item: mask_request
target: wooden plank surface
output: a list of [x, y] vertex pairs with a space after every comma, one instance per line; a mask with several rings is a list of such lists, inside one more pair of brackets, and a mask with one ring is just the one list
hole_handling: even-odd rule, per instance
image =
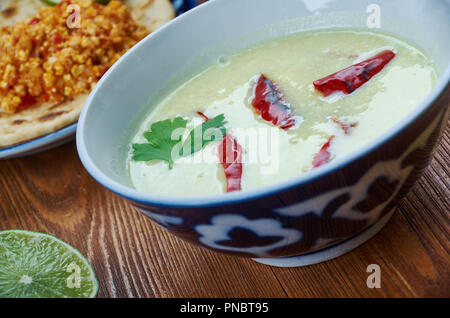
[[[415, 297], [450, 296], [449, 190], [450, 180], [449, 156], [450, 142], [450, 126], [449, 124], [434, 159], [424, 175], [405, 199], [388, 225], [374, 238], [356, 250], [335, 260], [303, 268], [274, 268], [256, 263], [251, 260], [227, 256], [196, 247], [182, 241], [160, 229], [134, 210], [128, 202], [103, 188], [91, 178], [83, 168], [77, 154], [74, 141], [51, 151], [24, 158], [0, 161], [0, 230], [11, 229], [25, 229], [51, 233], [78, 248], [92, 263], [98, 276], [100, 284], [99, 297], [372, 297]], [[369, 289], [366, 284], [367, 274], [366, 269], [369, 264], [381, 265], [381, 289]]]
[[[400, 205], [392, 220], [376, 237], [357, 249], [337, 259], [308, 267], [283, 269], [265, 266], [246, 259], [227, 256], [196, 247], [182, 241], [160, 229], [134, 210], [128, 202], [103, 188], [91, 178], [82, 166], [77, 154], [74, 141], [51, 151], [24, 158], [0, 161], [0, 230], [11, 229], [25, 229], [51, 233], [73, 245], [86, 255], [94, 267], [100, 283], [99, 297], [403, 297], [450, 297], [450, 225], [449, 218], [450, 170], [449, 166], [450, 130], [449, 124], [434, 159], [424, 175]], [[369, 289], [366, 284], [367, 274], [366, 269], [369, 264], [378, 264], [381, 268], [381, 289]]]

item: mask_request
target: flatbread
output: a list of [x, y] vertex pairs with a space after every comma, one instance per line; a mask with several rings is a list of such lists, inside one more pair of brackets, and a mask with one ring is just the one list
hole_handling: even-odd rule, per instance
[[[83, 94], [61, 103], [50, 102], [38, 104], [30, 108], [14, 114], [7, 114], [0, 111], [0, 149], [6, 147], [20, 143], [49, 134], [76, 122], [87, 98], [88, 94]], [[174, 18], [174, 10], [169, 0], [126, 0], [125, 3], [130, 10], [132, 15], [136, 22], [147, 27], [148, 30], [152, 32], [165, 23]], [[24, 20], [28, 19], [36, 14], [38, 10], [46, 6], [39, 0], [0, 0], [0, 27], [13, 24], [20, 20]]]
[[0, 0], [0, 26], [12, 25], [21, 20], [26, 20], [30, 18], [36, 14], [40, 9], [46, 7], [46, 6], [42, 1], [38, 0]]
[[6, 146], [15, 144], [42, 136], [56, 131], [70, 124], [75, 123], [78, 119], [82, 108], [87, 98], [88, 94], [83, 94], [62, 103], [48, 103], [38, 104], [28, 109], [12, 114], [0, 113], [0, 146]]

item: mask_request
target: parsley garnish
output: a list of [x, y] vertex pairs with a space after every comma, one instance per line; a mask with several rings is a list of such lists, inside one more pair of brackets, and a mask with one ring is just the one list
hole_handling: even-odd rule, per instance
[[151, 126], [150, 130], [143, 134], [149, 143], [141, 144], [133, 144], [133, 159], [136, 161], [148, 161], [157, 159], [167, 161], [171, 170], [173, 168], [174, 160], [172, 151], [175, 146], [181, 142], [182, 136], [181, 132], [177, 136], [173, 134], [176, 129], [185, 129], [188, 122], [179, 116], [172, 121], [169, 119], [153, 123]]
[[222, 140], [227, 130], [223, 127], [225, 124], [225, 118], [224, 114], [221, 114], [212, 119], [207, 121], [196, 127], [192, 130], [187, 138], [184, 143], [180, 153], [181, 156], [187, 156], [191, 155], [205, 147], [209, 143], [216, 140]]
[[170, 170], [173, 168], [174, 162], [178, 157], [191, 155], [205, 147], [208, 143], [216, 140], [220, 140], [224, 137], [226, 130], [223, 126], [225, 125], [225, 116], [222, 114], [198, 126], [191, 130], [186, 140], [182, 144], [182, 137], [186, 128], [187, 120], [177, 116], [172, 122], [170, 119], [156, 122], [151, 125], [150, 130], [144, 133], [144, 137], [147, 139], [148, 143], [140, 144], [133, 144], [133, 160], [138, 161], [162, 160], [168, 162]]

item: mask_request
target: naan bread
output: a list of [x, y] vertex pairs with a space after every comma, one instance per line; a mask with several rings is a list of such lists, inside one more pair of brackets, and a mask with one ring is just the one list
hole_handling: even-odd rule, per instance
[[14, 25], [18, 21], [28, 19], [33, 16], [42, 8], [46, 7], [46, 4], [39, 0], [0, 0], [0, 26]]
[[[71, 124], [75, 123], [78, 119], [82, 108], [87, 98], [88, 94], [83, 94], [62, 103], [49, 102], [39, 104], [14, 114], [7, 114], [0, 111], [0, 148], [18, 144], [54, 132]], [[152, 32], [165, 23], [171, 20], [174, 16], [174, 10], [169, 0], [126, 0], [125, 3], [130, 10], [132, 15], [136, 22], [147, 27], [148, 30]], [[38, 10], [46, 6], [41, 0], [0, 0], [0, 27], [13, 24], [20, 20], [24, 20], [28, 19], [36, 14]]]
[[77, 121], [88, 94], [79, 95], [74, 98], [61, 103], [50, 102], [38, 104], [17, 113], [11, 114], [0, 113], [0, 147], [8, 146], [36, 138], [56, 131]]

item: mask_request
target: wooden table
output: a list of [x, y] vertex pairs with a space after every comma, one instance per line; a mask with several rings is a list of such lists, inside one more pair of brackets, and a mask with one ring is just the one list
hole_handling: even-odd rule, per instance
[[[352, 252], [334, 260], [302, 268], [274, 268], [259, 264], [251, 260], [227, 256], [193, 246], [169, 234], [150, 222], [123, 199], [103, 188], [90, 177], [79, 160], [74, 142], [50, 151], [19, 159], [0, 161], [0, 230], [11, 229], [25, 229], [51, 233], [73, 245], [86, 255], [94, 267], [100, 284], [99, 297], [405, 297], [417, 297], [450, 296], [449, 190], [450, 180], [449, 156], [450, 142], [450, 124], [432, 163], [424, 175], [401, 204], [397, 212], [389, 223], [376, 237]], [[380, 264], [382, 285], [380, 289], [369, 289], [366, 284], [368, 274], [365, 270], [369, 264]], [[200, 4], [206, 0], [196, 0]]]
[[[450, 140], [450, 123], [431, 166], [402, 203], [391, 221], [376, 237], [352, 252], [334, 260], [302, 268], [274, 268], [259, 264], [251, 260], [221, 255], [186, 243], [160, 229], [134, 210], [128, 202], [105, 189], [93, 180], [84, 169], [78, 157], [74, 142], [40, 154], [18, 159], [0, 161], [0, 230], [11, 229], [26, 229], [51, 233], [78, 248], [93, 264], [100, 283], [99, 297], [353, 297], [450, 296], [449, 190], [450, 180], [449, 158]], [[366, 284], [368, 274], [365, 270], [369, 264], [381, 265], [381, 289], [369, 289]]]

